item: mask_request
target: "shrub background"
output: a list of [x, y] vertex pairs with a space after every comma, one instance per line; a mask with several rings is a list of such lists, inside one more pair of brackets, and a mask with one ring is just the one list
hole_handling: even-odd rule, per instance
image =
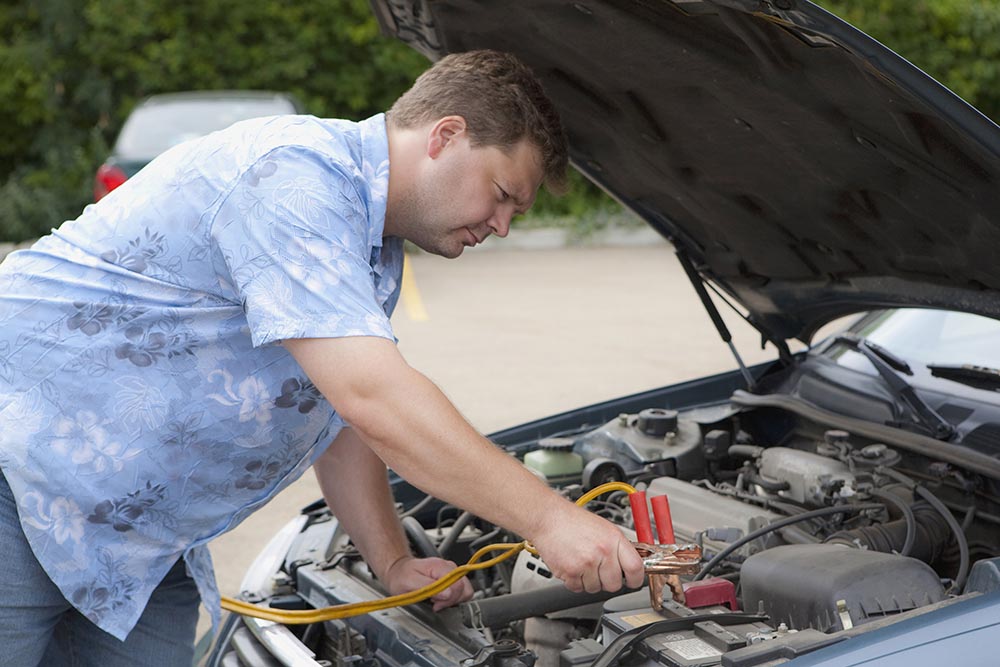
[[[146, 95], [192, 89], [269, 89], [293, 92], [311, 114], [359, 119], [385, 109], [427, 65], [427, 60], [403, 45], [382, 37], [366, 1], [362, 0], [15, 0], [0, 6], [0, 241], [20, 241], [38, 236], [77, 214], [92, 198], [93, 176], [130, 109]], [[822, 5], [893, 48], [994, 119], [1000, 119], [1000, 0], [819, 0]], [[621, 218], [619, 206], [575, 174], [570, 193], [558, 201], [542, 193], [532, 214], [577, 227], [580, 234]]]

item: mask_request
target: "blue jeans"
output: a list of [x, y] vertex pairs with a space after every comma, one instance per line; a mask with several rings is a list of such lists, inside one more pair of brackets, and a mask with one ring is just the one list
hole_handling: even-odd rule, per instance
[[5, 478], [0, 470], [0, 593], [0, 663], [9, 667], [35, 667], [39, 665], [58, 667], [188, 667], [192, 664], [199, 597], [195, 583], [186, 573], [183, 558], [179, 560], [154, 592], [137, 625], [123, 642], [100, 629], [73, 608], [38, 563], [21, 529], [15, 500]]

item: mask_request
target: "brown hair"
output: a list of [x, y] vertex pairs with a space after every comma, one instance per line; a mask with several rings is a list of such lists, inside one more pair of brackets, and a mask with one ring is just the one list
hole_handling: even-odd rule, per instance
[[388, 123], [400, 128], [415, 127], [451, 115], [461, 116], [465, 119], [470, 139], [474, 146], [494, 146], [507, 150], [525, 138], [540, 150], [547, 188], [559, 193], [564, 187], [567, 158], [566, 138], [557, 112], [531, 70], [513, 55], [491, 50], [479, 50], [445, 56], [421, 75], [409, 90], [400, 97], [386, 114]]

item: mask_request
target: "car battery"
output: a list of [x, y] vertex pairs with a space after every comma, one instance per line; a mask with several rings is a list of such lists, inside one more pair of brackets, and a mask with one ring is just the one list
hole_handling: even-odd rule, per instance
[[[705, 617], [714, 614], [729, 614], [730, 609], [721, 605], [702, 608], [695, 612], [678, 604], [665, 601], [663, 612], [657, 612], [648, 607], [604, 614], [602, 622], [603, 645], [608, 646], [621, 634], [659, 621], [674, 620], [679, 621], [678, 628], [655, 634], [636, 642], [631, 651], [632, 657], [630, 664], [643, 666], [664, 665], [672, 667], [708, 667], [720, 665], [724, 654], [730, 651], [745, 647], [749, 641], [746, 637], [774, 631], [771, 627], [761, 622], [719, 624]], [[682, 623], [689, 617], [690, 623]]]

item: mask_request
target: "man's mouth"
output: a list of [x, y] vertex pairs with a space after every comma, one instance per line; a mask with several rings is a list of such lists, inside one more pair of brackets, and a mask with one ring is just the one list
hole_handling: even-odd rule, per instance
[[469, 227], [464, 227], [465, 231], [466, 231], [470, 241], [466, 243], [467, 246], [472, 247], [476, 245], [481, 242], [481, 241]]

